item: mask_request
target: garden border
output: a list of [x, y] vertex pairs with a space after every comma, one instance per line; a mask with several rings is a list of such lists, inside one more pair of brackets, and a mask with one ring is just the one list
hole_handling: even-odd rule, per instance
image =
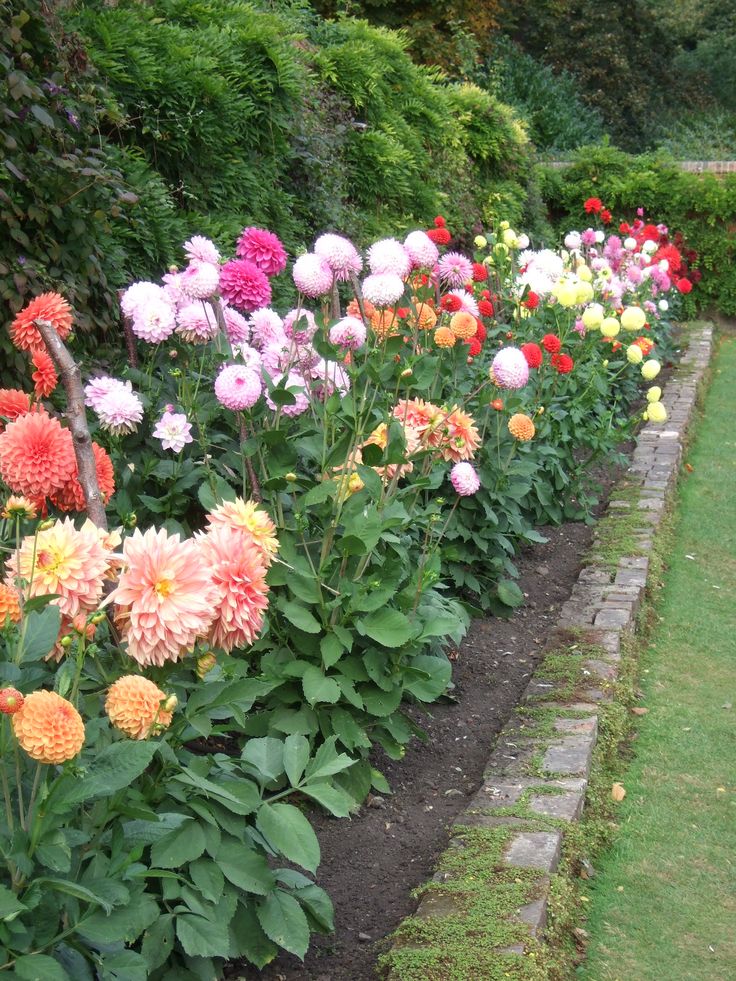
[[[626, 531], [612, 550], [602, 523], [597, 530], [591, 552], [549, 638], [545, 659], [528, 685], [519, 710], [501, 732], [486, 767], [482, 786], [452, 827], [450, 842], [413, 918], [402, 923], [386, 958], [391, 981], [435, 977], [423, 971], [441, 969], [458, 981], [466, 977], [424, 948], [428, 958], [422, 964], [422, 936], [440, 929], [442, 918], [453, 917], [453, 937], [462, 941], [463, 919], [467, 920], [468, 950], [479, 943], [469, 935], [479, 925], [466, 916], [468, 887], [498, 879], [525, 884], [525, 903], [486, 930], [491, 959], [507, 970], [530, 957], [539, 965], [553, 876], [558, 866], [565, 834], [581, 817], [589, 784], [600, 716], [614, 700], [626, 636], [633, 633], [645, 595], [654, 541], [675, 488], [686, 438], [712, 354], [714, 328], [710, 322], [698, 321], [688, 325], [688, 348], [664, 389], [663, 400], [669, 414], [666, 425], [643, 425], [627, 474], [612, 493], [607, 513], [614, 526], [626, 523]], [[477, 841], [472, 836], [480, 831], [488, 836], [487, 868], [479, 867]], [[406, 973], [400, 963], [411, 958], [414, 966]], [[463, 851], [472, 863], [472, 868], [463, 869]], [[424, 924], [418, 931], [411, 924]]]

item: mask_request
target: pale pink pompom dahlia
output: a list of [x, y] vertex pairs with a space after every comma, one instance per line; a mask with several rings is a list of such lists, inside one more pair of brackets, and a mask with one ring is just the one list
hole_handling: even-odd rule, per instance
[[149, 343], [158, 344], [168, 338], [173, 332], [176, 325], [174, 305], [162, 289], [163, 298], [154, 298], [144, 301], [134, 308], [131, 320], [131, 329], [136, 336]]
[[349, 280], [351, 274], [359, 274], [362, 269], [362, 260], [355, 246], [346, 238], [336, 234], [329, 233], [321, 236], [316, 240], [314, 247], [314, 253], [325, 260], [339, 281]]
[[328, 263], [324, 258], [314, 253], [305, 253], [297, 258], [293, 268], [293, 278], [298, 291], [311, 298], [318, 298], [329, 292], [332, 288], [334, 276], [333, 272]]
[[[287, 416], [295, 417], [303, 413], [309, 407], [308, 385], [305, 379], [296, 372], [290, 371], [286, 377], [285, 388], [293, 394], [296, 400], [294, 404], [285, 405], [281, 407], [282, 413]], [[270, 394], [266, 391], [265, 398], [270, 409], [276, 410], [278, 405], [271, 399]], [[280, 385], [284, 378], [284, 374], [277, 374], [272, 379], [275, 386]]]
[[437, 262], [439, 257], [438, 248], [425, 232], [417, 230], [408, 234], [404, 242], [404, 247], [411, 259], [413, 268], [433, 268]]
[[491, 370], [492, 379], [498, 387], [509, 389], [521, 389], [527, 384], [529, 376], [529, 366], [524, 355], [521, 350], [515, 347], [506, 347], [497, 352], [492, 363]]
[[223, 313], [228, 341], [232, 344], [241, 344], [247, 342], [250, 337], [250, 328], [247, 320], [241, 314], [226, 305], [223, 309]]
[[117, 620], [127, 641], [129, 655], [143, 666], [160, 665], [178, 660], [189, 652], [198, 639], [206, 635], [215, 617], [219, 594], [196, 541], [181, 541], [178, 534], [169, 535], [165, 529], [156, 530], [151, 528], [144, 535], [137, 529], [125, 542], [123, 548], [123, 567], [117, 588], [110, 594]]
[[277, 275], [285, 269], [287, 258], [286, 252], [279, 238], [273, 232], [255, 227], [246, 227], [237, 242], [236, 251], [239, 257], [253, 263], [269, 277]]
[[191, 302], [179, 308], [176, 316], [177, 324], [176, 331], [186, 341], [190, 343], [205, 343], [214, 338], [219, 329], [215, 312], [211, 304], [202, 302]]
[[450, 475], [450, 479], [455, 490], [459, 496], [470, 496], [476, 493], [480, 487], [480, 480], [477, 473], [471, 464], [466, 462], [460, 462], [453, 465]]
[[182, 273], [178, 283], [182, 291], [191, 298], [197, 300], [209, 299], [217, 292], [220, 278], [220, 269], [219, 265], [207, 262], [192, 261]]
[[187, 257], [191, 262], [198, 262], [216, 265], [220, 262], [220, 254], [214, 243], [209, 239], [203, 236], [196, 235], [184, 242], [184, 250]]
[[222, 369], [215, 382], [215, 394], [220, 403], [233, 411], [240, 411], [250, 408], [256, 403], [262, 392], [262, 384], [261, 379], [255, 371], [244, 365], [228, 365]]
[[330, 328], [329, 339], [331, 343], [346, 350], [357, 350], [366, 342], [367, 330], [365, 324], [358, 318], [349, 316], [344, 318]]
[[472, 263], [468, 258], [457, 252], [448, 252], [439, 259], [438, 266], [440, 281], [452, 287], [459, 287], [470, 280], [472, 280]]
[[412, 269], [412, 260], [403, 244], [392, 238], [376, 241], [368, 250], [368, 263], [372, 274], [392, 274], [404, 279]]
[[392, 273], [370, 275], [364, 279], [362, 286], [363, 297], [377, 307], [385, 307], [393, 305], [400, 299], [404, 292], [404, 282], [400, 276]]

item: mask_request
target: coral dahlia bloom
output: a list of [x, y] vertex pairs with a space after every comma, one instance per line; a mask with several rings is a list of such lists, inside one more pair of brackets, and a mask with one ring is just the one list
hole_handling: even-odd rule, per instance
[[36, 536], [29, 535], [24, 538], [19, 551], [10, 556], [5, 584], [12, 587], [16, 578], [28, 583], [28, 596], [56, 594], [57, 598], [51, 601], [69, 618], [95, 610], [101, 601], [104, 579], [111, 562], [110, 553], [101, 540], [97, 529], [88, 519], [80, 529], [76, 529], [70, 517], [62, 521], [57, 520], [51, 527], [38, 531]]
[[473, 418], [455, 405], [444, 421], [444, 430], [441, 448], [443, 458], [448, 461], [458, 462], [471, 459], [480, 445], [480, 437]]
[[115, 681], [108, 691], [105, 703], [105, 710], [113, 726], [133, 739], [140, 740], [145, 739], [154, 732], [168, 728], [172, 720], [172, 712], [165, 710], [163, 706], [167, 696], [154, 682], [140, 675], [126, 675]]
[[[29, 396], [23, 391], [16, 389], [0, 389], [0, 418], [4, 419], [8, 421], [13, 421], [31, 410], [31, 405]], [[2, 432], [4, 427], [0, 421], [0, 432]]]
[[53, 361], [44, 347], [33, 350], [32, 357], [32, 363], [35, 369], [31, 376], [34, 383], [34, 391], [37, 398], [46, 398], [53, 392], [58, 383], [58, 378]]
[[508, 422], [508, 428], [511, 435], [520, 442], [530, 441], [535, 435], [535, 427], [533, 421], [528, 415], [522, 413], [518, 413], [511, 416]]
[[24, 703], [24, 697], [17, 689], [10, 687], [0, 689], [0, 713], [8, 715], [13, 715], [21, 709]]
[[450, 321], [450, 329], [457, 339], [467, 340], [475, 336], [477, 329], [477, 323], [476, 319], [472, 314], [462, 311], [453, 315]]
[[41, 319], [50, 322], [62, 340], [66, 339], [72, 328], [72, 312], [69, 304], [59, 293], [49, 292], [36, 297], [17, 315], [10, 328], [11, 340], [18, 349], [29, 351], [44, 347], [43, 339], [34, 324], [35, 319]]
[[267, 566], [261, 551], [243, 532], [215, 524], [206, 534], [198, 536], [197, 543], [200, 549], [203, 564], [208, 570], [219, 595], [215, 603], [215, 618], [207, 639], [211, 644], [228, 652], [251, 645], [262, 628], [264, 612], [268, 605], [268, 587], [265, 580]]
[[4, 432], [0, 433], [0, 475], [11, 490], [35, 500], [45, 497], [63, 485], [70, 477], [76, 465], [71, 435], [57, 420], [42, 412], [24, 414], [8, 425]]
[[253, 263], [268, 276], [274, 276], [281, 272], [285, 269], [287, 260], [286, 252], [279, 238], [273, 232], [255, 227], [245, 227], [237, 243], [236, 252], [240, 258]]
[[9, 621], [13, 623], [17, 623], [21, 620], [21, 615], [18, 590], [13, 586], [0, 583], [0, 630]]
[[[76, 457], [68, 479], [61, 487], [50, 492], [49, 497], [52, 503], [63, 512], [75, 511], [86, 511], [87, 504], [83, 489], [78, 477], [78, 467]], [[115, 481], [113, 464], [106, 450], [93, 440], [92, 448], [96, 466], [97, 481], [103, 501], [107, 505], [115, 489]]]
[[143, 666], [175, 662], [186, 654], [200, 637], [205, 636], [213, 620], [218, 596], [197, 544], [193, 541], [181, 541], [178, 534], [169, 535], [165, 529], [157, 531], [151, 527], [144, 535], [137, 529], [125, 542], [123, 548], [123, 568], [117, 588], [110, 594], [128, 646], [128, 654]]
[[225, 501], [206, 517], [211, 528], [223, 527], [244, 533], [262, 553], [267, 566], [279, 550], [279, 543], [276, 537], [276, 527], [268, 514], [252, 501], [246, 501], [239, 497], [232, 501]]
[[12, 717], [13, 730], [20, 745], [31, 758], [41, 763], [58, 765], [74, 758], [82, 748], [85, 736], [84, 724], [78, 711], [71, 703], [53, 691], [39, 690], [25, 697], [22, 707]]

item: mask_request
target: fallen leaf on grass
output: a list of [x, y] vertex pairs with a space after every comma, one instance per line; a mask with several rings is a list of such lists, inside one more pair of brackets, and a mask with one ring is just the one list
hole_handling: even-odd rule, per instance
[[685, 463], [685, 469], [690, 473], [694, 472], [694, 467], [690, 464], [689, 463]]
[[612, 787], [611, 794], [612, 799], [616, 802], [622, 802], [626, 795], [626, 791], [621, 783], [615, 782]]
[[722, 705], [722, 709], [730, 710], [733, 706], [732, 703], [728, 702]]
[[716, 790], [717, 793], [725, 793], [726, 791], [727, 790], [723, 787], [717, 787]]
[[642, 716], [648, 713], [649, 709], [645, 707], [632, 707], [631, 711], [633, 715]]

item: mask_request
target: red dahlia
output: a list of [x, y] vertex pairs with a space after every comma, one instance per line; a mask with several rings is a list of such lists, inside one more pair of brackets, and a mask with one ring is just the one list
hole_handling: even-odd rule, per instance
[[469, 351], [469, 357], [474, 357], [481, 353], [482, 348], [482, 344], [477, 337], [472, 337], [468, 343]]
[[693, 287], [691, 281], [684, 277], [676, 280], [676, 286], [678, 290], [681, 294], [686, 294], [690, 293]]
[[542, 345], [548, 353], [555, 354], [561, 350], [561, 342], [560, 338], [553, 334], [546, 334], [542, 339]]
[[481, 343], [485, 341], [487, 337], [487, 332], [485, 327], [480, 319], [477, 319], [477, 325], [476, 332], [475, 336]]
[[449, 231], [443, 227], [428, 230], [427, 233], [428, 237], [437, 245], [446, 245], [450, 243], [452, 237]]
[[446, 311], [453, 313], [459, 311], [462, 307], [462, 302], [460, 298], [453, 294], [447, 294], [441, 298], [441, 308]]
[[483, 299], [478, 302], [479, 313], [483, 316], [491, 317], [494, 313], [494, 309], [493, 304], [489, 301], [491, 300]]
[[482, 282], [487, 280], [488, 276], [488, 270], [484, 263], [473, 263], [472, 270], [472, 279], [476, 282]]
[[534, 292], [530, 290], [527, 294], [522, 304], [528, 309], [533, 310], [539, 306], [540, 300], [539, 296]]
[[542, 364], [543, 358], [543, 354], [541, 349], [536, 343], [531, 342], [521, 345], [520, 349], [524, 356], [530, 368], [538, 368]]
[[436, 216], [434, 220], [434, 225], [438, 228], [442, 228], [446, 227], [446, 220], [441, 216]]
[[563, 353], [561, 354], [552, 354], [551, 361], [552, 364], [560, 374], [566, 374], [572, 372], [574, 365], [574, 360], [568, 355]]
[[593, 213], [598, 213], [602, 210], [603, 206], [601, 199], [594, 197], [590, 197], [584, 203], [584, 209], [588, 214]]

